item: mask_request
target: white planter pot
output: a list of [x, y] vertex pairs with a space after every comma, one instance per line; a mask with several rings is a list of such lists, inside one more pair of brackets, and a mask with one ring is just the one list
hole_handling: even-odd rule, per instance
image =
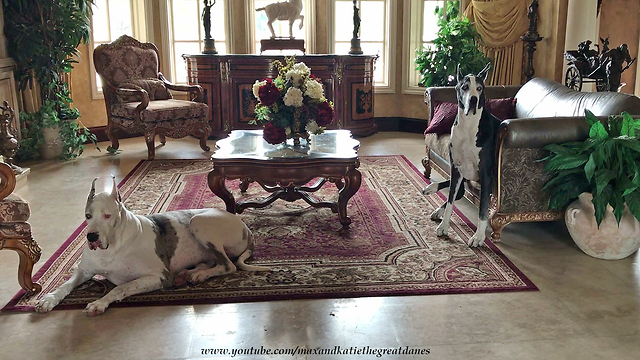
[[53, 128], [43, 128], [43, 132], [44, 142], [40, 149], [40, 153], [43, 159], [53, 159], [62, 155], [63, 145], [61, 137], [60, 139], [59, 127], [55, 127]]
[[570, 234], [577, 246], [588, 255], [601, 259], [611, 260], [622, 259], [636, 252], [640, 247], [640, 223], [626, 208], [618, 226], [611, 206], [607, 205], [607, 211], [599, 228], [596, 223], [595, 212], [591, 193], [582, 193], [577, 200], [570, 204], [566, 211], [565, 221]]

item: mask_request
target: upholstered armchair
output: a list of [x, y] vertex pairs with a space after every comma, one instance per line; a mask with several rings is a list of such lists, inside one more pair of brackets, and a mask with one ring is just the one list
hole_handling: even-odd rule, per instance
[[[94, 51], [93, 57], [96, 70], [101, 77], [108, 120], [107, 132], [113, 148], [118, 149], [119, 145], [114, 129], [118, 128], [130, 133], [142, 133], [145, 137], [148, 150], [148, 158], [153, 159], [155, 155], [155, 136], [158, 135], [163, 146], [166, 142], [166, 136], [179, 139], [195, 133], [200, 139], [200, 147], [205, 151], [209, 151], [206, 141], [211, 131], [208, 122], [208, 107], [204, 102], [203, 89], [198, 85], [176, 85], [167, 81], [160, 71], [159, 51], [153, 43], [142, 43], [131, 37], [124, 35], [111, 43], [100, 45]], [[173, 99], [169, 90], [188, 92], [190, 101]]]
[[15, 174], [11, 167], [4, 162], [0, 162], [0, 250], [5, 249], [10, 249], [16, 251], [20, 258], [18, 272], [18, 281], [21, 287], [26, 291], [30, 293], [36, 293], [41, 290], [41, 286], [33, 282], [31, 275], [34, 264], [40, 259], [41, 253], [41, 249], [32, 237], [30, 224], [27, 222], [30, 216], [30, 210], [28, 202], [17, 195], [12, 194], [16, 184], [16, 179]]

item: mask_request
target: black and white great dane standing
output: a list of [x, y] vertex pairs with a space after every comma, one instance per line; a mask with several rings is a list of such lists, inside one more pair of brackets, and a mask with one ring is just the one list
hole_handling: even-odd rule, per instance
[[496, 137], [500, 121], [485, 108], [484, 82], [490, 69], [489, 63], [478, 75], [471, 74], [462, 77], [458, 65], [456, 90], [458, 103], [458, 113], [452, 128], [449, 147], [450, 152], [451, 176], [450, 180], [430, 184], [422, 190], [423, 194], [432, 194], [446, 187], [451, 187], [448, 199], [443, 205], [431, 214], [431, 220], [442, 220], [436, 230], [437, 236], [444, 236], [448, 233], [454, 200], [460, 199], [464, 193], [463, 181], [479, 181], [481, 190], [480, 195], [479, 222], [476, 233], [467, 241], [469, 246], [476, 247], [484, 242], [490, 201], [494, 181], [495, 149]]

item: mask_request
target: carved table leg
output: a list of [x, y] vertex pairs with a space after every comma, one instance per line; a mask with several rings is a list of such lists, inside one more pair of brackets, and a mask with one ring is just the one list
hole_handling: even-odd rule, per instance
[[32, 272], [34, 264], [40, 259], [41, 251], [37, 243], [31, 238], [21, 238], [19, 239], [8, 239], [4, 240], [4, 244], [0, 248], [12, 249], [18, 253], [20, 258], [18, 272], [18, 281], [20, 285], [27, 293], [34, 294], [41, 291], [41, 285], [33, 282], [32, 277]]
[[226, 210], [231, 213], [236, 213], [236, 203], [232, 193], [226, 188], [225, 181], [225, 175], [217, 169], [215, 168], [208, 174], [208, 183], [210, 188], [213, 193], [219, 197], [225, 202], [226, 206]]
[[344, 187], [340, 190], [338, 200], [338, 212], [340, 219], [341, 224], [345, 227], [349, 227], [351, 220], [347, 215], [347, 203], [352, 196], [357, 192], [361, 185], [361, 173], [354, 168], [348, 171], [344, 178], [345, 183]]

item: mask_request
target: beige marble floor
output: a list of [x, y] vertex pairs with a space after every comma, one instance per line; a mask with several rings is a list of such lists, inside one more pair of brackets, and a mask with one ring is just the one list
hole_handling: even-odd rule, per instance
[[[102, 317], [88, 318], [79, 310], [54, 312], [47, 314], [18, 313], [0, 314], [0, 359], [169, 359], [202, 358], [202, 348], [280, 348], [300, 346], [310, 348], [357, 347], [405, 347], [430, 349], [430, 355], [421, 357], [386, 355], [381, 359], [636, 359], [640, 357], [640, 267], [637, 254], [614, 263], [590, 258], [574, 246], [562, 223], [512, 224], [505, 229], [499, 248], [541, 289], [536, 292], [287, 301], [218, 305], [148, 307], [109, 309]], [[41, 265], [73, 231], [83, 219], [83, 209], [91, 178], [113, 174], [120, 179], [147, 155], [144, 141], [139, 138], [121, 141], [122, 154], [110, 156], [89, 148], [81, 158], [70, 162], [49, 161], [32, 164], [28, 187], [17, 192], [31, 202], [34, 236], [43, 249]], [[405, 154], [419, 169], [424, 147], [421, 135], [387, 132], [362, 139], [361, 154]], [[17, 255], [10, 251], [0, 251], [0, 304], [5, 304], [19, 289], [16, 277]], [[201, 152], [195, 139], [170, 140], [156, 152], [158, 158], [207, 158], [208, 154]], [[270, 357], [295, 359], [376, 358], [369, 356], [281, 356]], [[474, 208], [467, 204], [459, 204], [468, 217], [475, 220]], [[238, 356], [242, 359], [266, 358], [255, 356]]]

